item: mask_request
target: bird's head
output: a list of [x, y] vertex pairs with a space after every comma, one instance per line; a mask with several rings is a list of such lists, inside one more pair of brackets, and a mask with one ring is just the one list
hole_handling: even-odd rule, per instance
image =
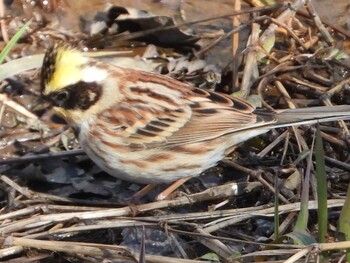
[[72, 47], [64, 44], [56, 44], [47, 50], [44, 59], [41, 72], [41, 89], [42, 95], [52, 103], [56, 112], [63, 116], [69, 122], [80, 122], [88, 112], [98, 103], [102, 96], [103, 90], [103, 84], [108, 75], [107, 69], [101, 68], [96, 61], [84, 55], [85, 54]]

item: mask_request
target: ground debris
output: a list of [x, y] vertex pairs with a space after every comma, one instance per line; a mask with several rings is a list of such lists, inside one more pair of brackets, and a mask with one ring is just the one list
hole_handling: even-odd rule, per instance
[[[304, 257], [319, 260], [322, 251], [329, 251], [332, 259], [343, 257], [341, 249], [349, 249], [349, 244], [342, 241], [336, 249], [330, 243], [310, 244], [317, 241], [317, 207], [315, 186], [315, 171], [306, 167], [312, 164], [312, 144], [317, 128], [307, 126], [275, 130], [246, 142], [230, 153], [224, 161], [199, 177], [188, 180], [170, 200], [154, 201], [155, 196], [166, 187], [160, 184], [143, 197], [131, 199], [133, 195], [142, 189], [142, 185], [117, 180], [99, 169], [80, 150], [72, 129], [65, 124], [40, 97], [38, 65], [33, 62], [33, 66], [18, 75], [0, 81], [0, 232], [1, 236], [0, 259], [5, 262], [37, 261], [86, 262], [202, 262], [207, 259], [216, 262], [292, 261]], [[76, 5], [63, 1], [50, 1], [46, 7], [39, 0], [29, 11], [23, 12], [21, 5], [8, 9], [9, 16], [0, 26], [7, 31], [9, 39], [24, 24], [22, 19], [34, 16], [30, 27], [9, 55], [9, 61], [40, 53], [55, 41], [62, 40], [85, 50], [128, 51], [127, 59], [103, 58], [119, 65], [123, 62], [132, 67], [167, 75], [206, 89], [216, 90], [251, 100], [257, 105], [272, 109], [298, 108], [325, 105], [349, 104], [350, 82], [349, 35], [342, 27], [322, 20], [310, 1], [295, 0], [290, 4], [253, 8], [244, 5], [233, 13], [192, 23], [187, 12], [193, 8], [185, 2], [175, 8], [175, 18], [118, 6], [95, 10], [95, 15], [75, 18], [84, 22], [78, 31], [69, 30], [62, 21], [74, 13]], [[349, 181], [349, 123], [342, 121], [320, 125], [320, 131], [324, 144], [327, 180], [329, 221], [327, 240], [343, 241], [335, 232]], [[308, 204], [308, 230], [296, 232], [295, 227], [301, 206]], [[306, 177], [310, 182], [310, 193], [306, 201], [302, 199]], [[277, 223], [280, 233], [275, 233]], [[278, 201], [278, 210], [273, 206]]]

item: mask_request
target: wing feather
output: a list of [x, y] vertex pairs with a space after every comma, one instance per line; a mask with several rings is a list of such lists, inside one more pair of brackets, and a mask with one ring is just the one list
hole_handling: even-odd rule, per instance
[[[137, 100], [131, 101], [126, 99], [117, 105], [101, 113], [100, 119], [109, 123], [107, 125], [114, 125], [119, 128], [120, 133], [124, 139], [125, 143], [136, 145], [139, 144], [145, 147], [174, 147], [187, 144], [205, 141], [238, 131], [264, 125], [268, 122], [274, 121], [271, 117], [261, 118], [254, 113], [255, 107], [249, 103], [240, 99], [227, 95], [195, 88], [191, 89], [186, 86], [186, 95], [183, 91], [158, 94], [156, 89], [152, 89], [146, 86], [140, 87], [132, 87], [123, 91], [126, 93], [125, 98], [133, 98], [137, 97]], [[151, 95], [152, 99], [148, 99]], [[168, 103], [172, 104], [168, 107]]]

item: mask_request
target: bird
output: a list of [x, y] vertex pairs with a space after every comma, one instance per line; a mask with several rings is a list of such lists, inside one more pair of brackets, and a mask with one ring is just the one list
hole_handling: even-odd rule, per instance
[[170, 183], [179, 179], [196, 177], [222, 160], [230, 149], [249, 139], [267, 132], [275, 128], [314, 123], [321, 121], [332, 121], [350, 118], [350, 105], [326, 106], [292, 109], [274, 110], [256, 107], [244, 99], [218, 92], [201, 89], [160, 74], [142, 71], [110, 64], [88, 56], [83, 52], [67, 44], [57, 43], [48, 48], [45, 54], [41, 71], [41, 95], [52, 104], [55, 112], [64, 118], [68, 124], [75, 128], [80, 146], [85, 152], [102, 170], [119, 179], [144, 184]]

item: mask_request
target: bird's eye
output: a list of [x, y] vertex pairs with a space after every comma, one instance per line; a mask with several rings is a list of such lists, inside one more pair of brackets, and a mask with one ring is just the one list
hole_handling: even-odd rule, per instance
[[52, 101], [56, 106], [63, 107], [69, 98], [69, 96], [70, 96], [68, 91], [64, 90], [65, 91], [60, 91], [55, 94], [51, 97]]
[[69, 93], [66, 91], [61, 91], [57, 93], [55, 97], [55, 99], [57, 102], [61, 102], [61, 103], [65, 101], [69, 98]]

